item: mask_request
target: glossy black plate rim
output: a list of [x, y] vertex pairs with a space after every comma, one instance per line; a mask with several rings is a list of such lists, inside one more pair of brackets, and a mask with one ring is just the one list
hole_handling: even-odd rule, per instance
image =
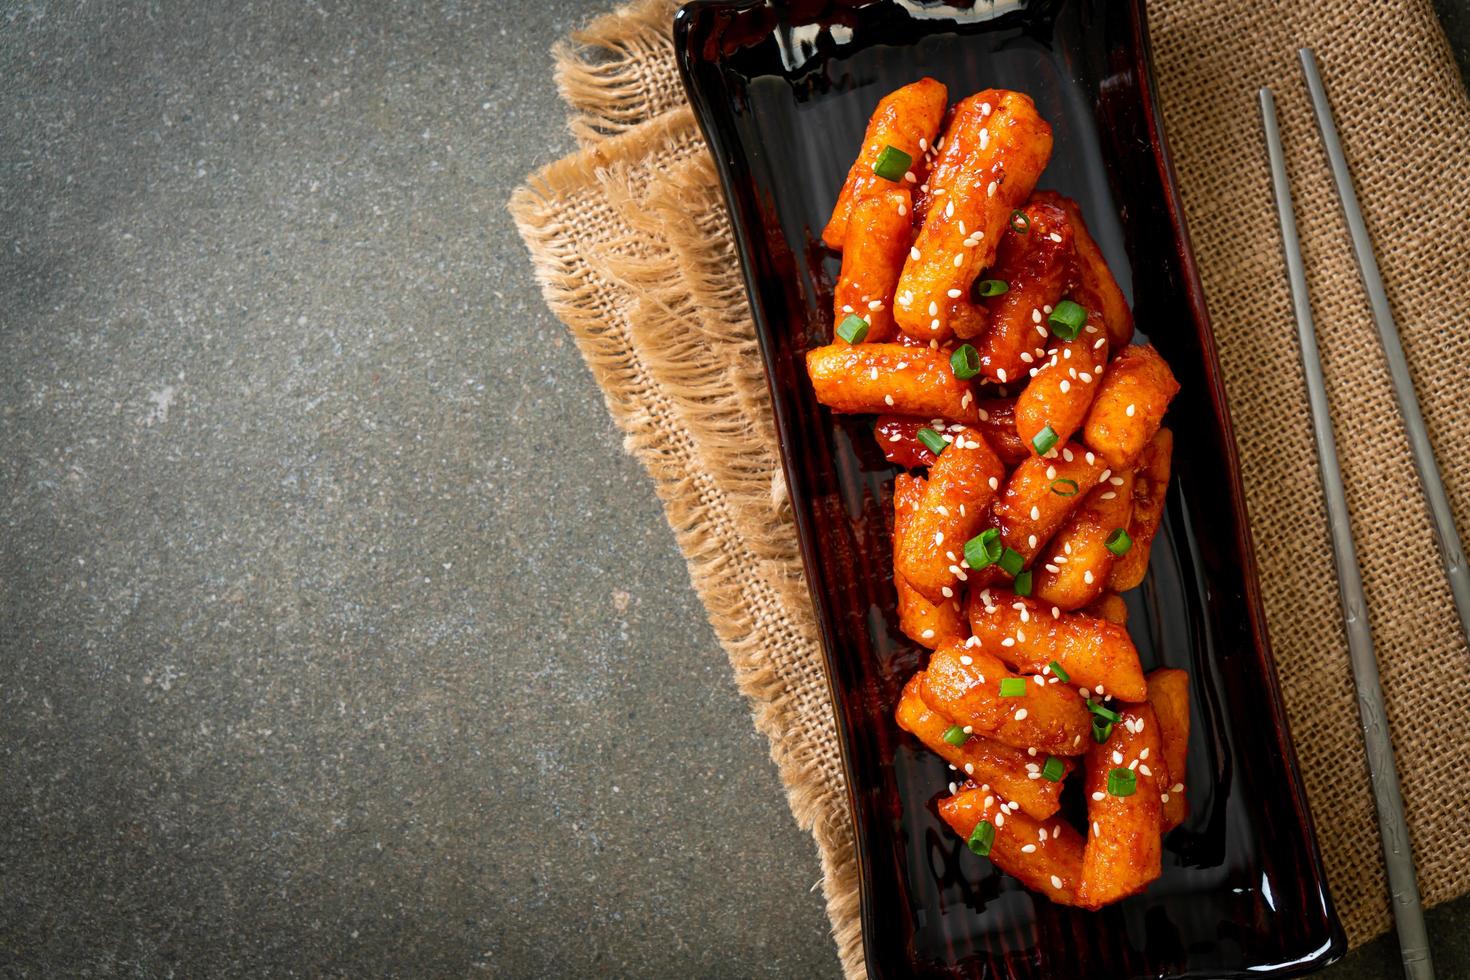
[[[1164, 128], [1150, 49], [1144, 0], [1120, 0], [1117, 6], [1129, 19], [1133, 36], [1131, 49], [1152, 150], [1171, 223], [1185, 297], [1202, 353], [1210, 401], [1225, 435], [1223, 473], [1239, 533], [1231, 541], [1244, 585], [1242, 601], [1249, 624], [1253, 653], [1267, 683], [1259, 708], [1266, 710], [1286, 762], [1293, 818], [1312, 847], [1306, 862], [1326, 904], [1329, 940], [1309, 958], [1229, 975], [1256, 977], [1288, 977], [1311, 972], [1339, 958], [1346, 949], [1345, 936], [1333, 906], [1298, 765], [1267, 630], [1235, 436], [1224, 388], [1222, 371]], [[793, 443], [790, 408], [779, 395], [769, 346], [773, 332], [761, 295], [750, 251], [758, 208], [746, 191], [749, 175], [733, 147], [739, 143], [738, 135], [725, 131], [697, 74], [701, 59], [692, 42], [704, 18], [765, 8], [780, 11], [780, 0], [693, 0], [677, 10], [674, 21], [675, 52], [683, 84], [701, 130], [711, 150], [732, 223], [772, 403], [783, 473], [791, 499], [804, 566], [810, 569], [820, 562], [801, 485], [786, 447]], [[868, 833], [850, 758], [850, 734], [836, 682], [835, 647], [823, 597], [811, 593], [822, 647], [824, 680], [832, 703], [839, 752], [846, 775], [846, 793], [854, 831], [862, 926], [865, 938], [876, 925], [868, 855], [860, 843]], [[832, 6], [862, 6], [837, 0]]]

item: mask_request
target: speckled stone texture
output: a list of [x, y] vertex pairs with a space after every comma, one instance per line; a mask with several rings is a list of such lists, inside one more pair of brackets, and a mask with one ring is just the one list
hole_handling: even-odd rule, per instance
[[[796, 829], [643, 473], [627, 459], [578, 355], [544, 307], [503, 203], [526, 172], [572, 149], [549, 73], [548, 45], [611, 1], [399, 4], [26, 4], [0, 8], [0, 704], [0, 973], [17, 976], [404, 975], [836, 976], [811, 841]], [[1470, 964], [1464, 901], [1430, 916], [1443, 966]], [[1337, 980], [1385, 975], [1393, 950], [1380, 941], [1328, 972]]]

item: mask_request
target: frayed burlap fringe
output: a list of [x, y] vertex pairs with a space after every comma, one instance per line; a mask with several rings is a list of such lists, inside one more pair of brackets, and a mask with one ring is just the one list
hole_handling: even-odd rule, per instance
[[[1470, 454], [1470, 410], [1462, 366], [1470, 361], [1470, 333], [1453, 325], [1470, 253], [1470, 153], [1461, 139], [1470, 115], [1451, 57], [1426, 0], [1314, 0], [1294, 5], [1219, 5], [1200, 0], [1153, 0], [1149, 6], [1158, 83], [1231, 401], [1276, 661], [1329, 877], [1351, 942], [1358, 944], [1389, 928], [1389, 909], [1376, 848], [1362, 843], [1373, 816], [1337, 609], [1300, 369], [1289, 333], [1290, 314], [1253, 98], [1259, 84], [1277, 92], [1349, 501], [1362, 563], [1425, 902], [1435, 905], [1470, 889], [1470, 792], [1454, 763], [1470, 757], [1470, 685], [1456, 682], [1467, 655], [1430, 542], [1428, 524], [1295, 62], [1297, 44], [1313, 44], [1338, 106], [1339, 122], [1461, 529], [1470, 532], [1470, 495], [1456, 469]], [[702, 600], [772, 751], [797, 821], [812, 830], [821, 852], [827, 905], [846, 975], [863, 976], [857, 881], [845, 787], [810, 606], [774, 447], [769, 401], [752, 330], [731, 329], [749, 318], [738, 263], [711, 162], [685, 104], [672, 57], [670, 0], [642, 0], [597, 20], [556, 49], [556, 77], [582, 151], [537, 173], [510, 202], [551, 308], [570, 328], [634, 454], [652, 475]]]
[[[625, 447], [648, 468], [716, 633], [728, 653], [739, 687], [751, 702], [756, 726], [767, 738], [798, 824], [814, 833], [821, 853], [824, 891], [840, 953], [849, 973], [861, 973], [862, 958], [855, 862], [844, 777], [830, 734], [834, 725], [790, 513], [771, 483], [778, 467], [760, 360], [753, 334], [711, 330], [748, 319], [729, 229], [710, 161], [687, 110], [677, 110], [546, 169], [513, 197], [511, 209], [533, 256], [548, 304], [571, 330], [625, 436]], [[640, 152], [651, 143], [661, 148], [657, 155]]]

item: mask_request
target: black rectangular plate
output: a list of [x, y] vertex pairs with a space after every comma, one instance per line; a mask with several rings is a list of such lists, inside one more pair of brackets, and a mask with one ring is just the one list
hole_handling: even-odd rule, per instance
[[[862, 913], [868, 968], [874, 977], [1268, 977], [1308, 973], [1341, 955], [1345, 940], [1331, 903], [1294, 757], [1265, 630], [1235, 450], [1214, 345], [1162, 133], [1141, 0], [1074, 0], [965, 4], [896, 0], [865, 3], [702, 0], [684, 7], [676, 17], [675, 44], [687, 91], [714, 154], [732, 216], [774, 405], [783, 463], [821, 633], [848, 781], [861, 873]], [[893, 476], [871, 437], [872, 418], [835, 415], [816, 402], [804, 371], [804, 353], [831, 338], [831, 294], [839, 260], [818, 239], [873, 108], [881, 95], [926, 74], [947, 83], [953, 100], [992, 85], [1028, 92], [1055, 130], [1054, 156], [1040, 184], [1076, 198], [1135, 310], [1138, 326], [1166, 357], [1183, 387], [1167, 419], [1176, 436], [1174, 477], [1148, 580], [1128, 597], [1131, 629], [1146, 668], [1168, 665], [1190, 671], [1193, 728], [1188, 763], [1189, 819], [1166, 837], [1163, 876], [1141, 895], [1094, 913], [1052, 905], [969, 852], [933, 808], [951, 778], [944, 763], [896, 728], [892, 715], [900, 688], [926, 655], [897, 631], [888, 527]]]

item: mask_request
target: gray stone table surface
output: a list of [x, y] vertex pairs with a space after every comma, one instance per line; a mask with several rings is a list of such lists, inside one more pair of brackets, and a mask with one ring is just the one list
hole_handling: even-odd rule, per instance
[[[0, 703], [0, 973], [13, 976], [557, 975], [834, 977], [814, 844], [791, 821], [776, 775], [704, 618], [647, 478], [627, 457], [578, 353], [543, 305], [504, 203], [526, 172], [572, 149], [550, 75], [549, 45], [610, 2], [155, 3], [13, 3], [0, 6]], [[1464, 901], [1431, 915], [1443, 962], [1468, 963]], [[1328, 972], [1337, 980], [1384, 975], [1393, 949], [1380, 940]]]

